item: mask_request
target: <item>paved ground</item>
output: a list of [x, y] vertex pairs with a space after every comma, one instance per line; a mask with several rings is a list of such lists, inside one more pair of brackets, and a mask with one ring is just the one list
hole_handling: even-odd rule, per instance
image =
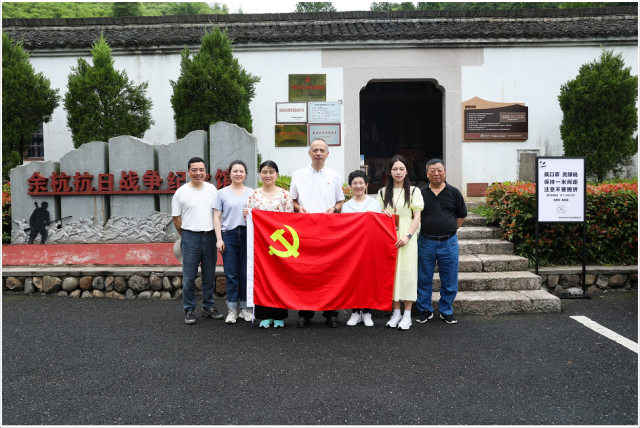
[[589, 300], [563, 300], [563, 313], [508, 316], [460, 316], [457, 326], [434, 320], [405, 332], [383, 328], [386, 319], [375, 317], [376, 327], [345, 327], [347, 315], [342, 313], [339, 329], [326, 328], [318, 314], [308, 329], [295, 329], [296, 316], [291, 314], [284, 329], [263, 330], [244, 322], [234, 325], [198, 317], [198, 324], [189, 327], [182, 322], [181, 302], [59, 298], [52, 296], [3, 295], [2, 307], [3, 333], [3, 424], [421, 424], [638, 424], [638, 354], [569, 319], [569, 315], [583, 315], [638, 343], [637, 292], [614, 292]]

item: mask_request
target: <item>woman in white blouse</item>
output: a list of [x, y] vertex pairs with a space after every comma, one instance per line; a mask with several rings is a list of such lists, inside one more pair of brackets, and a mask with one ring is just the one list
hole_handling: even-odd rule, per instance
[[[374, 212], [381, 213], [380, 204], [374, 199], [367, 196], [368, 178], [366, 174], [360, 170], [356, 170], [349, 174], [348, 179], [349, 184], [354, 195], [355, 196], [342, 206], [342, 213]], [[354, 309], [351, 317], [346, 324], [349, 326], [354, 326], [363, 321], [365, 326], [370, 327], [374, 326], [371, 313], [371, 309], [365, 308], [363, 309]]]

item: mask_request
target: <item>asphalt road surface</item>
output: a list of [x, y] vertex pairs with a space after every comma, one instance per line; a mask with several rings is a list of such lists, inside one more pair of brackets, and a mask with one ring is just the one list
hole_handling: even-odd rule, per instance
[[[228, 326], [222, 320], [202, 319], [197, 308], [197, 325], [184, 325], [181, 301], [82, 299], [6, 294], [2, 296], [2, 407], [2, 424], [133, 424], [137, 425], [174, 424], [392, 424], [446, 425], [524, 424], [531, 425], [638, 424], [638, 354], [571, 319], [571, 315], [583, 315], [638, 344], [637, 292], [608, 292], [591, 300], [563, 300], [563, 313], [493, 316], [459, 315], [456, 326], [434, 319], [425, 324], [414, 323], [409, 331], [385, 329], [386, 318], [374, 317], [375, 327], [346, 327], [347, 312], [341, 312], [339, 329], [327, 328], [318, 312], [309, 328], [296, 329], [297, 314], [291, 311], [283, 329], [263, 329], [244, 321]], [[218, 301], [216, 306], [226, 314], [224, 302]]]

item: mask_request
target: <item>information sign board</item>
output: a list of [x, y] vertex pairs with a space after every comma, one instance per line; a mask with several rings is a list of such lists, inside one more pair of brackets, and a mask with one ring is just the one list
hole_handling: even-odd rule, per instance
[[289, 74], [289, 101], [326, 101], [326, 74]]
[[586, 190], [585, 157], [536, 157], [537, 164], [536, 177], [537, 212], [538, 222], [567, 223], [580, 223], [585, 221], [585, 200]]
[[302, 124], [300, 125], [275, 125], [275, 147], [307, 147], [307, 124]]
[[519, 141], [528, 139], [528, 108], [522, 103], [500, 103], [487, 101], [477, 97], [475, 97], [470, 100], [463, 102], [463, 141]]
[[308, 136], [308, 144], [310, 145], [315, 139], [319, 138], [325, 141], [328, 146], [341, 146], [341, 130], [340, 124], [308, 124], [309, 129]]
[[308, 123], [340, 123], [340, 102], [308, 102], [309, 108]]
[[277, 102], [276, 105], [276, 123], [282, 124], [291, 123], [307, 123], [307, 103], [301, 102], [303, 103]]

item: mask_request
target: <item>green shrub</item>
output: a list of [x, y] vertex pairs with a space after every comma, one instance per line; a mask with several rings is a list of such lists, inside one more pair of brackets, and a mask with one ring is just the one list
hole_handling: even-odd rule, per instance
[[[587, 229], [586, 256], [588, 264], [638, 264], [638, 186], [637, 181], [630, 183], [587, 185]], [[535, 183], [495, 183], [486, 190], [486, 203], [493, 211], [491, 219], [496, 221], [503, 230], [503, 238], [514, 243], [516, 254], [527, 257], [532, 265], [535, 261]], [[582, 224], [559, 224], [539, 223], [539, 259], [541, 264], [571, 265], [582, 263]]]

